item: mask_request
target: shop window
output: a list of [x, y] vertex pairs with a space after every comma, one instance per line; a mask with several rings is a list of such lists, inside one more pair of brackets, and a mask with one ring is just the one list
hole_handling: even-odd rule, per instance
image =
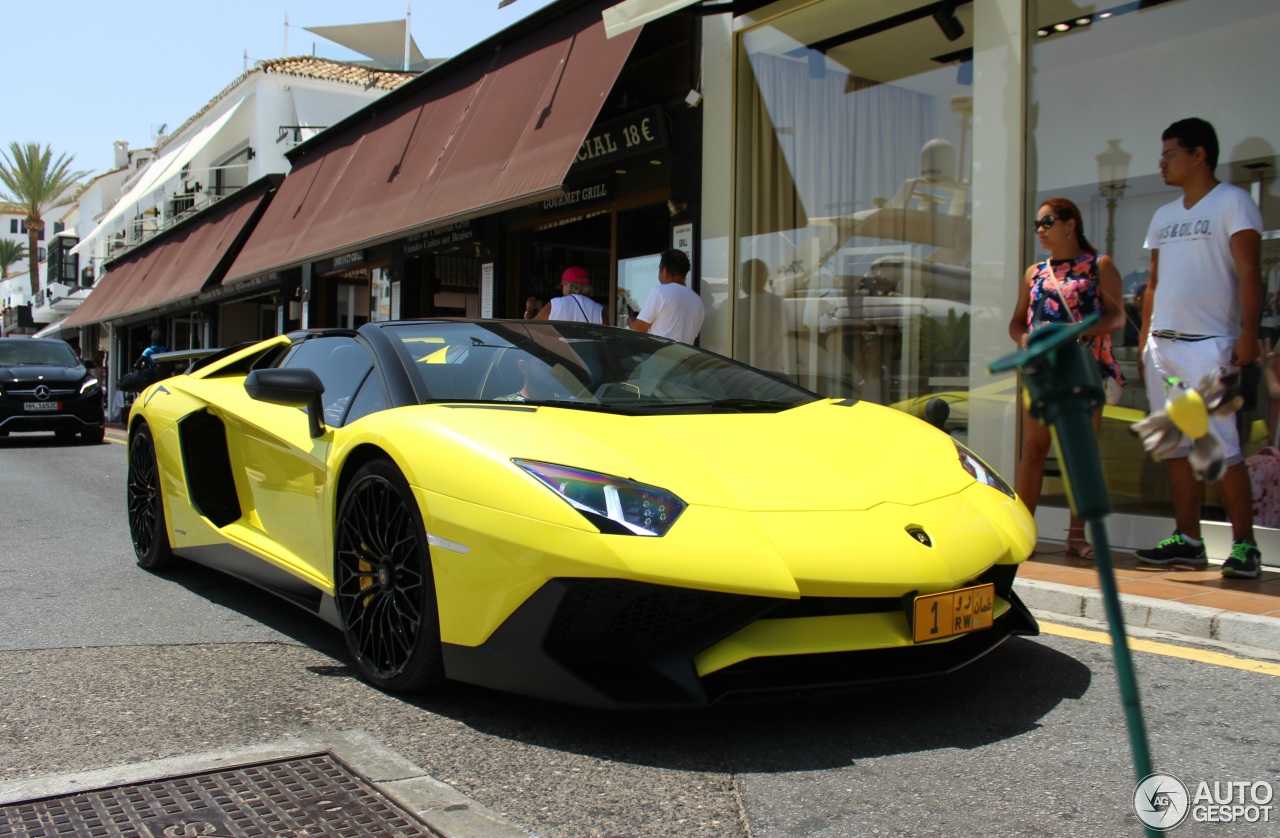
[[[1261, 261], [1266, 292], [1262, 325], [1264, 337], [1280, 336], [1280, 208], [1275, 181], [1280, 135], [1280, 114], [1273, 106], [1273, 81], [1280, 72], [1280, 56], [1274, 48], [1275, 33], [1280, 32], [1280, 7], [1268, 0], [1192, 0], [1098, 5], [1082, 16], [1053, 0], [1030, 0], [1029, 8], [1029, 118], [1026, 218], [1048, 197], [1064, 196], [1080, 206], [1089, 242], [1113, 258], [1122, 277], [1126, 325], [1113, 335], [1114, 350], [1127, 382], [1119, 405], [1105, 408], [1100, 448], [1114, 508], [1121, 513], [1169, 515], [1172, 510], [1165, 465], [1152, 462], [1125, 428], [1148, 410], [1148, 395], [1138, 376], [1138, 336], [1151, 254], [1143, 245], [1155, 211], [1182, 194], [1164, 183], [1159, 167], [1162, 131], [1176, 120], [1196, 115], [1214, 124], [1221, 148], [1215, 177], [1248, 190], [1261, 207], [1265, 229]], [[1257, 369], [1245, 370], [1246, 405], [1238, 419], [1247, 456], [1276, 436], [1280, 402], [1270, 399]], [[1065, 506], [1063, 486], [1051, 461], [1042, 502]], [[1023, 232], [1028, 261], [1044, 258], [1028, 222]], [[1206, 488], [1204, 518], [1223, 517], [1212, 486]]]
[[371, 290], [371, 269], [361, 268], [343, 273], [336, 284], [337, 327], [356, 329], [370, 321], [372, 297]]
[[384, 322], [392, 319], [393, 307], [393, 292], [389, 269], [380, 267], [372, 269], [370, 283], [370, 302], [369, 319], [374, 322]]
[[943, 24], [926, 10], [888, 20], [867, 19], [869, 5], [858, 0], [828, 0], [773, 19], [744, 32], [739, 39], [736, 230], [738, 263], [736, 281], [709, 317], [703, 331], [729, 335], [734, 357], [789, 377], [827, 396], [850, 396], [909, 409], [932, 394], [968, 389], [971, 292], [971, 207], [973, 10], [962, 4]]

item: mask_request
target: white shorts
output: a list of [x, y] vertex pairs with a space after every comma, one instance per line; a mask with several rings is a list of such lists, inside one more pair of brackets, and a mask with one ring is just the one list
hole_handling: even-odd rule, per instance
[[[1165, 411], [1168, 387], [1164, 383], [1167, 379], [1176, 377], [1191, 386], [1196, 386], [1204, 375], [1216, 368], [1226, 372], [1239, 371], [1229, 364], [1236, 340], [1229, 337], [1215, 337], [1192, 341], [1150, 336], [1142, 359], [1151, 413]], [[1243, 461], [1235, 414], [1224, 417], [1212, 417], [1210, 426], [1224, 444], [1225, 464], [1231, 466]], [[1191, 440], [1184, 435], [1181, 445], [1168, 458], [1186, 457], [1190, 453]]]

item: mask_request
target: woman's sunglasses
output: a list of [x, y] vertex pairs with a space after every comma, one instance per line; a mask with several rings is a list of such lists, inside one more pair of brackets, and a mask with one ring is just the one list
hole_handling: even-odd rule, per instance
[[1034, 227], [1037, 232], [1043, 229], [1050, 229], [1058, 219], [1053, 215], [1047, 214], [1034, 221]]

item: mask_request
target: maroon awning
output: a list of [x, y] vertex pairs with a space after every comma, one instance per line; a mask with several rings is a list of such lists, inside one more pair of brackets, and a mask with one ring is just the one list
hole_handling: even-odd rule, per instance
[[598, 7], [590, 4], [501, 45], [450, 73], [447, 65], [396, 92], [394, 102], [374, 102], [355, 116], [367, 115], [291, 157], [293, 167], [272, 204], [227, 274], [228, 283], [391, 240], [420, 230], [522, 204], [558, 189], [639, 35], [639, 29], [607, 40]]
[[107, 264], [107, 270], [88, 297], [65, 321], [63, 328], [85, 325], [125, 316], [198, 295], [207, 285], [215, 284], [222, 278], [280, 183], [279, 175], [261, 180], [120, 258]]

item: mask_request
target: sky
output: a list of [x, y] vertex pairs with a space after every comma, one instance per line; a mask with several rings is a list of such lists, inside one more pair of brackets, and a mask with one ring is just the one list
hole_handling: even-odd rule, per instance
[[123, 138], [133, 148], [152, 146], [156, 130], [165, 123], [171, 130], [181, 125], [241, 74], [257, 60], [282, 57], [288, 16], [288, 53], [328, 58], [349, 61], [362, 57], [302, 28], [404, 19], [410, 9], [411, 33], [422, 54], [431, 58], [450, 57], [550, 4], [554, 0], [518, 0], [499, 10], [497, 0], [233, 0], [162, 0], [146, 3], [69, 0], [54, 4], [0, 0], [0, 44], [7, 69], [0, 118], [0, 148], [7, 154], [11, 142], [48, 144], [55, 155], [74, 154], [73, 168], [98, 174], [114, 167], [113, 142]]

